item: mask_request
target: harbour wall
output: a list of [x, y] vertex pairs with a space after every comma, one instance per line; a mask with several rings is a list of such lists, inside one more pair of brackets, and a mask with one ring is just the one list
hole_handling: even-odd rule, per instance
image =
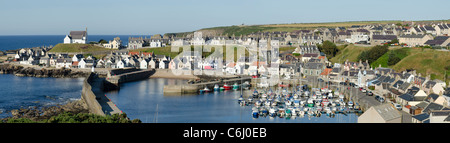
[[231, 86], [232, 85], [235, 83], [241, 84], [241, 82], [243, 82], [247, 81], [251, 82], [251, 77], [243, 77], [241, 78], [236, 78], [219, 81], [206, 82], [200, 83], [191, 84], [179, 85], [165, 85], [163, 90], [164, 92], [164, 94], [187, 94], [198, 93], [200, 89], [207, 87], [212, 90], [216, 84], [220, 86], [221, 87], [226, 83]]
[[104, 85], [106, 91], [120, 89], [120, 84], [122, 83], [140, 80], [147, 79], [152, 75], [155, 73], [155, 69], [149, 69], [141, 70], [133, 68], [128, 68], [130, 69], [119, 69], [111, 70], [111, 71], [106, 78]]
[[102, 107], [97, 100], [95, 95], [92, 89], [91, 82], [92, 82], [95, 75], [96, 74], [92, 73], [84, 80], [82, 88], [81, 99], [86, 103], [90, 113], [105, 116], [105, 114], [102, 109]]

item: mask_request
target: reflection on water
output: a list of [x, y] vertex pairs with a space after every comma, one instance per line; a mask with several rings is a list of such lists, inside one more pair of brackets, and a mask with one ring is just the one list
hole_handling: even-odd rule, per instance
[[255, 119], [251, 116], [251, 106], [240, 106], [237, 101], [240, 96], [240, 91], [232, 91], [216, 92], [198, 95], [163, 95], [163, 89], [164, 85], [175, 85], [186, 84], [187, 80], [169, 79], [156, 78], [140, 81], [125, 83], [121, 85], [121, 90], [107, 93], [107, 95], [116, 105], [132, 119], [138, 118], [147, 123], [151, 123], [156, 122], [160, 123], [243, 123], [294, 123], [298, 122], [305, 123], [356, 123], [357, 119], [357, 115], [353, 114], [344, 115], [340, 114], [333, 118], [327, 116], [315, 117], [311, 118], [305, 117], [301, 118], [299, 117], [287, 119], [283, 118], [278, 118], [262, 117]]

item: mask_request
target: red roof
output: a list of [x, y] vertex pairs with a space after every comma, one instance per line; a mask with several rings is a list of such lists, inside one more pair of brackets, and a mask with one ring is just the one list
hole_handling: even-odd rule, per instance
[[331, 68], [328, 68], [324, 69], [324, 71], [319, 75], [326, 75], [331, 74], [329, 73], [333, 70]]
[[80, 61], [74, 61], [73, 63], [72, 61], [72, 66], [78, 66], [79, 62]]

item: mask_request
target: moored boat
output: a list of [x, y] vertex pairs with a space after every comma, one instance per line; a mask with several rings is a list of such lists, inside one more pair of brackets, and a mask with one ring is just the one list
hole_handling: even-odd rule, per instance
[[239, 85], [236, 83], [234, 83], [232, 87], [234, 89], [232, 90], [236, 90], [239, 89]]
[[217, 84], [215, 84], [214, 87], [214, 91], [219, 91], [220, 89], [219, 85]]
[[223, 85], [223, 87], [225, 90], [229, 90], [233, 87], [231, 86], [226, 83]]

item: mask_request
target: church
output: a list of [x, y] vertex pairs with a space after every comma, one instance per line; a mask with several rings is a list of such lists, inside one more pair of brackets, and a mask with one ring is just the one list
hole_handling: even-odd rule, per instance
[[87, 40], [87, 27], [85, 31], [70, 31], [70, 34], [65, 36], [64, 40], [64, 44], [78, 43], [85, 44], [86, 44]]

